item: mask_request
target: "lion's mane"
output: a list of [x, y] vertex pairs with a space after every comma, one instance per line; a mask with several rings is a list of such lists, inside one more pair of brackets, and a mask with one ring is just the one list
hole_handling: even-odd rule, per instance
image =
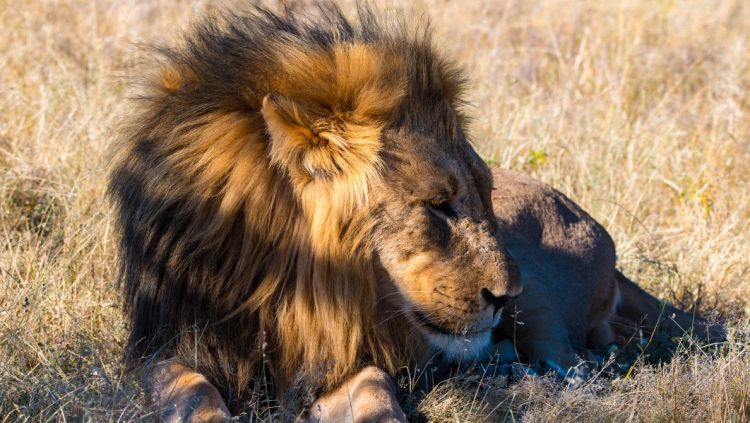
[[[448, 104], [459, 108], [462, 78], [449, 63], [436, 56], [426, 29], [409, 30], [398, 18], [383, 20], [366, 7], [360, 7], [357, 20], [350, 20], [337, 7], [324, 3], [312, 17], [277, 13], [261, 8], [201, 20], [177, 48], [153, 48], [156, 53], [117, 146], [109, 187], [120, 235], [120, 272], [130, 327], [126, 359], [135, 365], [147, 358], [178, 358], [209, 377], [231, 403], [244, 399], [262, 365], [278, 388], [288, 387], [300, 379], [325, 389], [368, 363], [393, 371], [420, 353], [412, 331], [400, 318], [384, 318], [388, 310], [377, 282], [368, 218], [361, 211], [386, 154], [378, 140], [382, 129], [397, 125], [419, 130], [420, 111]], [[270, 142], [273, 130], [285, 134], [281, 142]], [[316, 177], [316, 189], [299, 192]], [[314, 145], [300, 145], [299, 139], [312, 140]]]

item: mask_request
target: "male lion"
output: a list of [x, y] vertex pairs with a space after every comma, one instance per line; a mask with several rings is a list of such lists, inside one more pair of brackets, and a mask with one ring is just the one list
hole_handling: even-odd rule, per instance
[[[491, 173], [463, 135], [462, 75], [434, 50], [425, 30], [408, 30], [404, 24], [379, 20], [367, 7], [360, 8], [358, 22], [350, 22], [337, 7], [326, 3], [315, 16], [277, 15], [263, 8], [203, 20], [189, 34], [180, 48], [158, 50], [160, 56], [121, 141], [109, 184], [121, 233], [121, 272], [131, 327], [126, 356], [133, 365], [152, 358], [170, 362], [154, 373], [154, 396], [185, 392], [203, 392], [209, 404], [236, 408], [249, 398], [255, 376], [266, 375], [278, 393], [302, 386], [316, 393], [328, 391], [368, 366], [393, 374], [399, 367], [425, 359], [431, 344], [455, 356], [478, 357], [487, 350], [504, 301], [521, 293], [516, 267], [494, 235], [497, 225], [491, 207]], [[185, 368], [198, 373], [180, 377], [177, 370]]]
[[[525, 216], [524, 189], [492, 204], [492, 174], [467, 141], [462, 103], [463, 77], [450, 62], [435, 52], [426, 29], [407, 30], [405, 23], [378, 19], [369, 8], [360, 7], [357, 21], [349, 21], [335, 5], [325, 3], [312, 15], [277, 14], [262, 8], [205, 19], [194, 27], [179, 48], [162, 48], [119, 144], [108, 189], [115, 204], [120, 235], [121, 275], [130, 326], [126, 357], [132, 366], [155, 359], [147, 380], [153, 399], [168, 420], [211, 420], [224, 418], [248, 400], [257, 380], [270, 380], [277, 394], [309, 392], [321, 399], [311, 407], [311, 419], [404, 420], [389, 377], [403, 366], [422, 363], [435, 349], [449, 359], [480, 359], [489, 354], [504, 305], [511, 299], [521, 314], [509, 318], [505, 332], [511, 332], [523, 318], [529, 328], [548, 324], [574, 328], [550, 340], [516, 329], [519, 350], [531, 360], [551, 366], [571, 366], [585, 348], [590, 332], [600, 345], [614, 340], [607, 322], [618, 301], [613, 251], [604, 231], [589, 249], [571, 247], [582, 256], [556, 262], [555, 272], [572, 262], [581, 278], [567, 290], [587, 312], [581, 321], [569, 321], [581, 315], [564, 313], [568, 303], [544, 292], [544, 281], [556, 275], [533, 270], [547, 259], [546, 248], [570, 248], [547, 237], [545, 222], [568, 224], [566, 212], [541, 214], [536, 225], [526, 223]], [[519, 272], [503, 241], [507, 234], [512, 254], [525, 263], [525, 283], [544, 296], [521, 295]], [[598, 242], [606, 238], [609, 250], [601, 251]]]

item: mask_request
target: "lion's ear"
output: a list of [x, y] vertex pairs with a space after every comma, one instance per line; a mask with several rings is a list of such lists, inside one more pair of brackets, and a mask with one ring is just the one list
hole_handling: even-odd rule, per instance
[[273, 163], [288, 171], [297, 185], [318, 180], [330, 181], [336, 178], [345, 178], [371, 172], [378, 162], [381, 145], [380, 137], [382, 125], [375, 120], [363, 116], [356, 111], [340, 111], [333, 108], [299, 102], [279, 94], [269, 94], [263, 100], [261, 112], [265, 121], [270, 140], [269, 152]]

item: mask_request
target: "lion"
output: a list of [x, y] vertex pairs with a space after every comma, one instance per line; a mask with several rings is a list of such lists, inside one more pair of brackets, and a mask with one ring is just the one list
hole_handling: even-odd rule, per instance
[[511, 357], [504, 357], [504, 361], [522, 360], [544, 370], [550, 370], [574, 385], [586, 380], [593, 364], [600, 364], [612, 347], [623, 347], [644, 332], [646, 337], [659, 327], [675, 338], [689, 333], [705, 341], [718, 342], [724, 339], [723, 327], [710, 323], [696, 314], [686, 313], [648, 294], [616, 268], [616, 253], [614, 243], [606, 229], [569, 198], [551, 187], [524, 174], [508, 170], [493, 169], [494, 187], [492, 196], [495, 214], [499, 224], [497, 235], [520, 269], [524, 293], [508, 303], [504, 309], [502, 322], [496, 330], [498, 340], [508, 342], [512, 339]]
[[[613, 317], [633, 306], [627, 294], [646, 295], [614, 271], [614, 251], [606, 232], [572, 203], [563, 201], [567, 209], [544, 208], [564, 198], [523, 178], [504, 174], [496, 179], [493, 209], [493, 174], [468, 141], [464, 95], [465, 77], [455, 64], [437, 52], [426, 27], [379, 16], [368, 6], [359, 5], [357, 19], [350, 19], [333, 3], [320, 3], [313, 14], [277, 13], [259, 6], [204, 18], [188, 32], [180, 46], [154, 48], [155, 56], [117, 144], [108, 185], [120, 238], [120, 277], [129, 327], [125, 358], [131, 368], [146, 365], [149, 396], [167, 421], [208, 421], [226, 419], [252, 397], [253, 389], [267, 380], [287, 408], [312, 421], [405, 421], [391, 377], [402, 367], [422, 364], [437, 352], [446, 360], [480, 360], [491, 354], [500, 332], [511, 334], [524, 358], [565, 372], [593, 341], [598, 347], [617, 340]], [[564, 266], [577, 266], [575, 283], [550, 290]], [[570, 212], [583, 222], [580, 230], [570, 229]], [[632, 324], [640, 323], [637, 310], [623, 319]], [[558, 325], [567, 331], [548, 333]]]
[[[168, 371], [154, 371], [152, 386], [169, 386], [169, 392], [202, 391], [210, 402], [233, 412], [250, 397], [257, 375], [266, 375], [277, 393], [298, 389], [316, 394], [330, 391], [361, 370], [373, 367], [391, 375], [404, 365], [424, 361], [433, 345], [455, 356], [478, 357], [489, 348], [502, 303], [522, 292], [517, 268], [495, 233], [497, 223], [491, 207], [491, 172], [466, 139], [462, 95], [465, 79], [452, 62], [436, 53], [426, 29], [409, 29], [403, 21], [379, 19], [370, 8], [361, 5], [357, 21], [347, 19], [338, 7], [327, 2], [311, 15], [277, 14], [263, 8], [205, 18], [192, 29], [179, 48], [157, 48], [157, 62], [152, 65], [114, 155], [109, 188], [120, 233], [120, 271], [129, 323], [126, 357], [131, 366], [153, 361], [169, 363]], [[196, 372], [185, 376], [180, 368]]]

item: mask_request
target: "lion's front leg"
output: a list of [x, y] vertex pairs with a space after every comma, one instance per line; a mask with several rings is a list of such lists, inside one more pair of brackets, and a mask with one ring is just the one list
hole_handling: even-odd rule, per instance
[[160, 420], [164, 422], [196, 422], [222, 422], [230, 419], [231, 415], [228, 410], [218, 391], [204, 376], [181, 364], [175, 363], [166, 363], [156, 366], [149, 374], [147, 384], [153, 404], [160, 411]]
[[356, 423], [373, 422], [407, 422], [406, 417], [398, 402], [396, 395], [396, 387], [391, 377], [383, 371], [375, 367], [367, 367], [347, 380], [336, 390], [318, 399], [312, 406], [307, 422], [333, 422], [337, 423], [352, 422]]

